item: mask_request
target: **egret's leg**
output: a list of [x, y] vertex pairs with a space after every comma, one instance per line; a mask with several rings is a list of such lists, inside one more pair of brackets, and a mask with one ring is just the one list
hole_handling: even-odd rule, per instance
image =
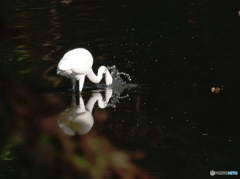
[[84, 84], [85, 78], [85, 76], [82, 76], [79, 80], [79, 92], [81, 92]]
[[76, 79], [75, 78], [71, 78], [72, 86], [72, 91], [75, 92], [76, 83]]

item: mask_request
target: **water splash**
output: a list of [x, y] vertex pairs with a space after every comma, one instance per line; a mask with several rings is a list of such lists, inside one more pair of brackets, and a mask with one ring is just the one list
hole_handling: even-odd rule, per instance
[[125, 86], [126, 82], [122, 79], [120, 75], [123, 75], [128, 78], [128, 81], [131, 81], [131, 79], [130, 75], [124, 72], [119, 72], [116, 67], [115, 65], [111, 67], [107, 67], [109, 71], [110, 69], [112, 77], [113, 78], [113, 82], [111, 86], [115, 88], [116, 87], [120, 87]]
[[119, 72], [116, 67], [115, 65], [111, 67], [107, 67], [110, 72], [113, 79], [113, 83], [109, 86], [113, 91], [113, 95], [112, 96], [111, 101], [108, 105], [108, 106], [115, 107], [117, 102], [118, 103], [119, 103], [119, 99], [123, 99], [129, 97], [129, 95], [128, 94], [124, 96], [120, 96], [122, 92], [123, 92], [125, 88], [131, 88], [121, 77], [121, 75], [125, 76], [128, 80], [129, 81], [131, 81], [131, 79], [130, 75], [124, 72]]

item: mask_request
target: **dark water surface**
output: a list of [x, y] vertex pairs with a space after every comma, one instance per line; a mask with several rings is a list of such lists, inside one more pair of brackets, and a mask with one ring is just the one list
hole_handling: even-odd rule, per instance
[[[231, 1], [203, 0], [182, 0], [120, 1], [48, 0], [21, 0], [2, 0], [0, 8], [0, 146], [0, 174], [3, 179], [17, 176], [21, 178], [160, 178], [205, 178], [210, 176], [210, 171], [239, 171], [239, 112], [240, 102], [239, 98], [240, 54], [240, 2], [235, 0]], [[125, 89], [119, 88], [109, 92], [103, 85], [94, 85], [87, 79], [80, 99], [78, 92], [72, 96], [70, 80], [56, 75], [56, 66], [64, 54], [69, 50], [78, 47], [89, 49], [95, 59], [93, 67], [95, 72], [100, 65], [115, 66], [118, 70], [130, 74], [132, 79], [130, 83], [123, 75], [123, 80], [129, 83]], [[73, 134], [75, 129], [80, 131], [81, 125], [68, 123], [79, 114], [77, 103], [89, 109], [91, 101], [96, 102], [93, 109], [84, 114], [87, 119], [92, 119], [92, 127], [85, 135]], [[97, 102], [97, 98], [104, 100], [104, 95], [113, 92], [107, 108], [100, 108]], [[219, 94], [211, 92], [211, 87], [219, 87]]]

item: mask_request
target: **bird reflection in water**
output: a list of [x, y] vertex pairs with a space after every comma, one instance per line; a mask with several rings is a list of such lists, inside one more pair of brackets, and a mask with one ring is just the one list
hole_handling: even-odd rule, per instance
[[105, 96], [104, 98], [100, 92], [93, 92], [85, 107], [85, 105], [81, 95], [79, 97], [79, 105], [77, 105], [75, 94], [73, 93], [72, 97], [71, 106], [63, 112], [62, 112], [58, 118], [58, 124], [65, 134], [71, 135], [75, 135], [77, 133], [81, 135], [88, 133], [91, 129], [94, 123], [94, 119], [92, 113], [93, 108], [96, 102], [98, 101], [98, 106], [101, 108], [106, 108], [108, 105], [109, 101], [112, 96], [112, 89], [108, 88], [105, 91]]
[[[92, 114], [92, 110], [97, 100], [99, 108], [104, 108], [108, 106], [114, 107], [120, 98], [125, 98], [120, 96], [124, 89], [133, 87], [137, 86], [132, 84], [127, 84], [119, 75], [123, 75], [128, 78], [129, 82], [131, 79], [129, 75], [123, 72], [119, 72], [116, 68], [116, 66], [109, 67], [101, 66], [98, 70], [97, 76], [95, 75], [92, 69], [93, 62], [93, 58], [91, 54], [88, 50], [81, 48], [77, 48], [67, 52], [60, 61], [57, 68], [57, 74], [64, 76], [71, 79], [72, 83], [72, 91], [75, 92], [76, 85], [76, 81], [79, 81], [79, 105], [76, 104], [76, 99], [73, 93], [71, 106], [66, 110], [59, 115], [58, 123], [60, 127], [65, 133], [69, 135], [73, 135], [77, 133], [81, 135], [89, 132], [93, 125], [94, 121]], [[106, 85], [104, 85], [105, 91], [105, 98], [102, 97], [101, 93], [97, 92], [92, 94], [92, 96], [85, 107], [81, 94], [86, 76], [94, 83], [99, 83], [102, 79], [104, 75]], [[109, 104], [109, 101], [112, 96], [111, 104]], [[100, 84], [98, 84], [98, 86], [103, 86]]]

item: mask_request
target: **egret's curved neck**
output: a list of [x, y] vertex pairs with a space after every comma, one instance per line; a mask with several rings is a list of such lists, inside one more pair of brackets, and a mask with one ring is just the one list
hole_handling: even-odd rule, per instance
[[87, 76], [91, 82], [92, 81], [94, 83], [99, 83], [101, 80], [103, 76], [103, 73], [102, 73], [98, 71], [97, 77], [96, 75], [95, 75], [92, 69], [90, 69], [90, 71], [87, 75]]

